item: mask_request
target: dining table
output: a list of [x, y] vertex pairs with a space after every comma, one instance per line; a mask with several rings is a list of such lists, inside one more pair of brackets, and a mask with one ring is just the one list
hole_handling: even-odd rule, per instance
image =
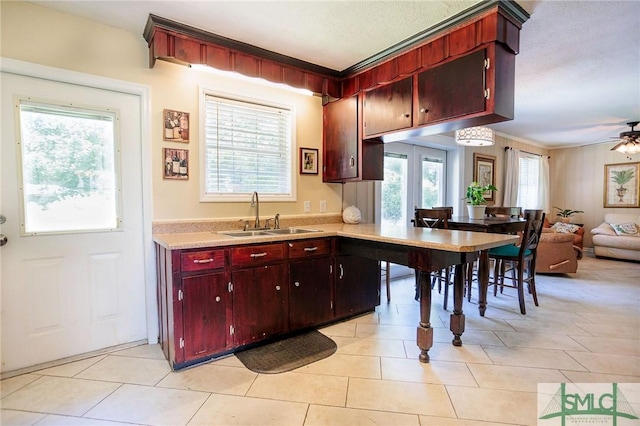
[[[520, 217], [486, 217], [479, 219], [471, 219], [465, 216], [454, 216], [448, 220], [448, 229], [488, 233], [509, 234], [514, 234], [524, 231], [526, 220]], [[485, 315], [487, 304], [487, 298], [490, 270], [489, 250], [485, 249], [480, 251], [478, 259], [478, 298], [479, 312], [481, 316]]]

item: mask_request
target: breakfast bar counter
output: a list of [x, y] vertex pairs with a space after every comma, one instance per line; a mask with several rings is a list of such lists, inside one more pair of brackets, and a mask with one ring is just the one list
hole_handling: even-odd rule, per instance
[[[464, 266], [478, 259], [480, 251], [516, 242], [519, 237], [512, 235], [399, 226], [384, 226], [372, 224], [351, 224], [334, 223], [299, 227], [309, 232], [238, 236], [230, 236], [217, 231], [206, 232], [154, 234], [154, 239], [160, 250], [171, 251], [201, 248], [219, 249], [282, 242], [289, 242], [291, 247], [296, 240], [331, 238], [334, 240], [335, 253], [341, 255], [356, 255], [360, 257], [401, 264], [415, 269], [419, 277], [420, 319], [417, 329], [417, 344], [421, 351], [420, 361], [429, 362], [428, 352], [433, 343], [433, 330], [430, 323], [431, 305], [431, 292], [430, 273], [451, 266], [455, 267], [454, 292], [454, 308], [450, 321], [450, 329], [454, 335], [453, 344], [457, 346], [462, 344], [461, 338], [465, 323], [462, 309], [464, 285]], [[480, 301], [486, 306], [486, 288], [480, 290]]]

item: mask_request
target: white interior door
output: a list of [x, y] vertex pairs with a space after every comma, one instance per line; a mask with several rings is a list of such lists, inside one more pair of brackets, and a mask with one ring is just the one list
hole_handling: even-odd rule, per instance
[[[2, 72], [1, 77], [2, 144], [1, 149], [0, 213], [7, 217], [1, 231], [9, 241], [0, 249], [2, 373], [9, 371], [147, 338], [141, 154], [141, 101], [139, 96]], [[74, 157], [63, 166], [52, 163], [52, 151], [27, 149], [21, 138], [29, 132], [24, 128], [26, 119], [22, 114], [32, 112], [65, 116], [89, 120], [86, 127], [94, 124], [96, 116], [111, 121], [112, 141], [97, 145], [67, 144], [74, 136], [60, 137], [55, 149], [68, 149], [66, 155]], [[74, 184], [33, 183], [29, 180], [35, 174], [44, 173], [54, 167], [61, 169], [72, 168], [66, 176], [74, 178]], [[74, 166], [91, 149], [102, 150], [91, 174]], [[35, 148], [50, 141], [42, 139], [35, 142]], [[97, 189], [87, 197], [87, 188]]]

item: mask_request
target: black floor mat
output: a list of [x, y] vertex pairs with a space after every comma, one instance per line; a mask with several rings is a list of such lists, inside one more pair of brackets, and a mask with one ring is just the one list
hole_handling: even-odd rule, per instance
[[328, 357], [336, 351], [337, 347], [334, 341], [316, 330], [291, 337], [278, 341], [236, 353], [237, 358], [250, 370], [258, 373], [275, 374], [292, 370]]

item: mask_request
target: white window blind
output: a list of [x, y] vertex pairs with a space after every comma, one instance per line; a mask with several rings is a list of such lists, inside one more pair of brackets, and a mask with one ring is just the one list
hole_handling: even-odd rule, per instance
[[540, 178], [540, 158], [537, 156], [532, 156], [526, 155], [519, 158], [519, 184], [517, 205], [522, 207], [524, 209], [536, 209], [540, 208], [539, 192]]
[[293, 110], [288, 108], [226, 98], [205, 94], [204, 111], [205, 124], [204, 185], [205, 189], [204, 200], [221, 201], [231, 195], [245, 195], [258, 191], [265, 198], [277, 199], [278, 197], [289, 200], [294, 198], [292, 180]]

